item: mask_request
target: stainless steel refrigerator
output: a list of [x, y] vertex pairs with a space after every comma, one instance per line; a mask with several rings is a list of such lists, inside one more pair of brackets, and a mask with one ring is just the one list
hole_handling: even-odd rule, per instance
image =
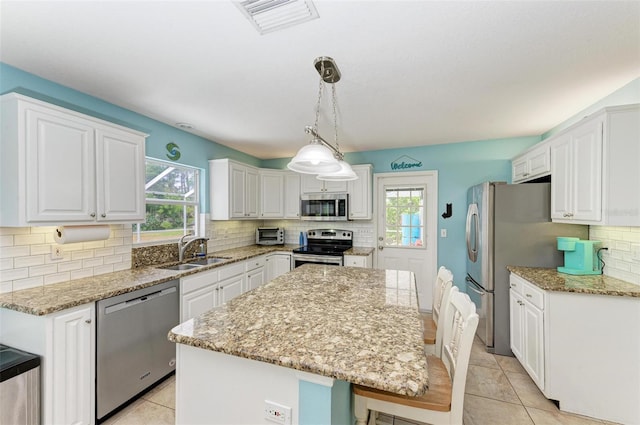
[[563, 264], [563, 252], [557, 250], [556, 236], [570, 236], [588, 240], [588, 226], [552, 223], [550, 216], [550, 183], [510, 184], [499, 182], [485, 182], [468, 189], [467, 198], [468, 208], [466, 224], [467, 267], [467, 292], [476, 305], [480, 320], [476, 333], [486, 345], [488, 352], [512, 356], [510, 347], [509, 290], [509, 273], [506, 266], [556, 267]]

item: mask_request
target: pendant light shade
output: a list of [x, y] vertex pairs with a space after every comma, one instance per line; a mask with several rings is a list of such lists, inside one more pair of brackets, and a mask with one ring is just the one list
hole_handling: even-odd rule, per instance
[[329, 174], [318, 174], [316, 178], [319, 180], [332, 181], [347, 181], [354, 180], [358, 179], [358, 177], [349, 164], [343, 160], [339, 160], [340, 170], [333, 172]]
[[331, 151], [326, 147], [314, 140], [311, 143], [301, 148], [293, 159], [288, 163], [287, 168], [295, 172], [308, 174], [329, 173], [333, 173], [341, 170], [340, 164]]
[[[340, 151], [338, 141], [336, 97], [335, 83], [340, 80], [340, 72], [332, 58], [328, 57], [318, 57], [313, 64], [320, 75], [320, 79], [316, 109], [315, 122], [313, 126], [306, 126], [304, 131], [313, 137], [311, 143], [301, 148], [293, 159], [287, 164], [287, 168], [295, 172], [309, 174], [316, 174], [318, 180], [344, 181], [357, 179], [358, 177], [344, 160], [344, 156]], [[333, 112], [333, 120], [335, 140], [335, 147], [320, 136], [317, 132], [323, 88], [325, 83], [331, 84]]]

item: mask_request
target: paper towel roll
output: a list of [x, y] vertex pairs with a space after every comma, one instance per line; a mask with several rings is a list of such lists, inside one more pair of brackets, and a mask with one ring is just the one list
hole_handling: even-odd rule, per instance
[[59, 244], [64, 244], [81, 242], [103, 240], [108, 239], [110, 234], [110, 225], [88, 225], [86, 226], [63, 226], [57, 227], [54, 233], [54, 239]]

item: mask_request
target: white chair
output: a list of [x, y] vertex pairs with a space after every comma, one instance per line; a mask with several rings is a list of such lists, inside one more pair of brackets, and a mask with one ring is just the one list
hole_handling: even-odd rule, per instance
[[442, 265], [438, 271], [437, 277], [433, 287], [433, 301], [431, 313], [422, 313], [423, 325], [423, 335], [424, 343], [433, 347], [425, 350], [430, 354], [435, 354], [440, 356], [441, 332], [438, 334], [438, 322], [445, 295], [447, 295], [453, 284], [453, 273]]
[[368, 411], [379, 412], [430, 424], [446, 424], [457, 425], [462, 424], [464, 396], [468, 366], [473, 340], [478, 324], [478, 315], [475, 311], [475, 306], [467, 295], [459, 292], [454, 286], [445, 309], [442, 358], [427, 356], [429, 383], [429, 388], [424, 395], [417, 397], [409, 397], [357, 385], [353, 386], [356, 425], [366, 425]]

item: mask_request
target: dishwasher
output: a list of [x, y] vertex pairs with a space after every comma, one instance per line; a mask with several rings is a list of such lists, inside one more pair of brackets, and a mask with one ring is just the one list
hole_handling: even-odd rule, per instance
[[167, 339], [168, 333], [171, 329], [179, 324], [179, 279], [167, 282], [106, 299], [97, 302], [96, 357], [96, 416], [98, 421], [137, 395], [175, 370], [176, 349], [174, 344]]

